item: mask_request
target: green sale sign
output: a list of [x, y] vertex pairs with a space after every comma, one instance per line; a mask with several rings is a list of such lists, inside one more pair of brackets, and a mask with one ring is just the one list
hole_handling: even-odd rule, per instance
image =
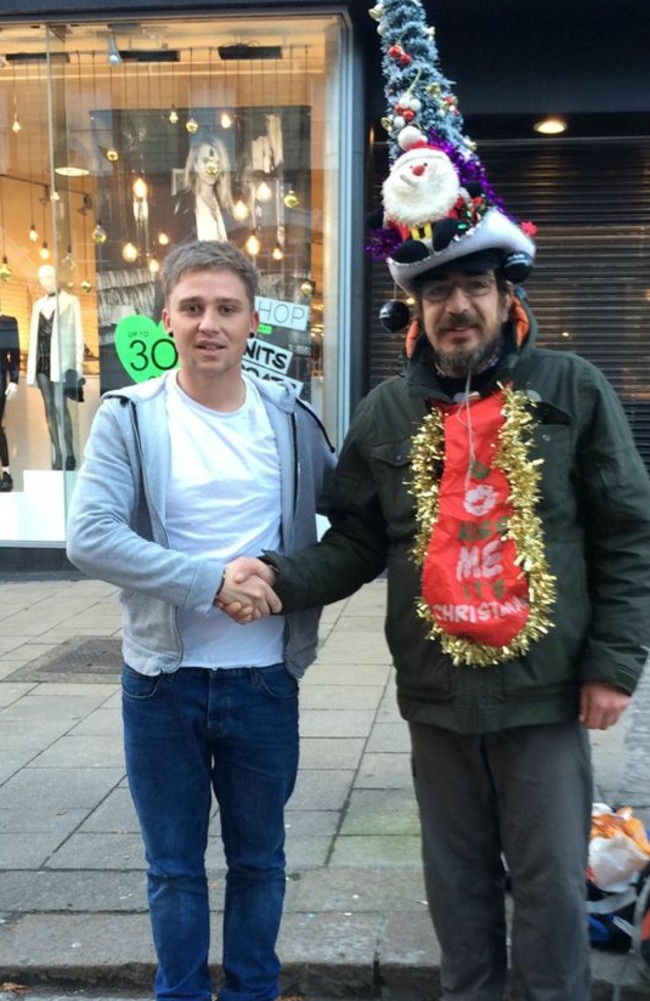
[[147, 316], [133, 315], [121, 320], [115, 329], [115, 349], [121, 363], [128, 375], [136, 382], [142, 382], [177, 367], [178, 357], [172, 336], [165, 331], [162, 322], [157, 324]]

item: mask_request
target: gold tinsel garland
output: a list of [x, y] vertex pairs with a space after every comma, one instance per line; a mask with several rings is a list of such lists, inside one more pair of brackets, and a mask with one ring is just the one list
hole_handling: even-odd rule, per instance
[[[498, 437], [498, 448], [493, 465], [504, 473], [509, 485], [509, 501], [513, 509], [501, 541], [514, 540], [517, 556], [516, 563], [527, 577], [529, 601], [529, 614], [525, 624], [517, 635], [508, 645], [497, 647], [487, 645], [465, 637], [449, 635], [436, 620], [428, 604], [420, 597], [417, 602], [417, 613], [430, 624], [429, 638], [439, 640], [443, 651], [451, 657], [455, 665], [488, 666], [525, 654], [532, 642], [540, 639], [552, 625], [550, 613], [555, 601], [555, 578], [549, 571], [546, 555], [541, 521], [536, 511], [539, 498], [540, 466], [543, 460], [529, 458], [533, 418], [530, 410], [531, 402], [522, 392], [502, 387], [504, 402], [502, 411], [504, 418]], [[419, 432], [413, 439], [411, 463], [413, 474], [409, 492], [416, 498], [416, 519], [418, 527], [412, 555], [419, 568], [424, 564], [432, 532], [439, 513], [440, 480], [436, 470], [444, 461], [444, 429], [442, 415], [435, 407], [426, 417]]]

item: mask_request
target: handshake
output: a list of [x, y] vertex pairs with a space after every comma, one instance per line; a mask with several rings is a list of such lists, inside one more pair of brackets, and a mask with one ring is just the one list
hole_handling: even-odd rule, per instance
[[254, 557], [238, 557], [226, 566], [220, 588], [212, 603], [236, 622], [243, 625], [282, 611], [282, 604], [273, 589], [276, 573], [273, 567]]

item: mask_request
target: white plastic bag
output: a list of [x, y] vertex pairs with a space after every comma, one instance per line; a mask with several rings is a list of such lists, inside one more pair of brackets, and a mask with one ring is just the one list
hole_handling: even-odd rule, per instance
[[592, 829], [589, 847], [589, 861], [590, 877], [599, 889], [609, 892], [620, 892], [630, 885], [639, 871], [646, 866], [650, 857], [650, 846], [642, 822], [633, 816], [632, 808], [625, 807], [615, 811], [603, 804], [594, 804], [592, 812]]

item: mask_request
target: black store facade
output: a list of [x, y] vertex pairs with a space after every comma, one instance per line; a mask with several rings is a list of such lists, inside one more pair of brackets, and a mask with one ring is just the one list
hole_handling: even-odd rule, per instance
[[[159, 269], [170, 246], [192, 235], [230, 239], [255, 258], [260, 270], [260, 329], [251, 344], [245, 365], [267, 379], [292, 379], [319, 412], [339, 445], [360, 395], [401, 366], [403, 333], [386, 332], [377, 318], [381, 304], [397, 295], [384, 266], [366, 255], [365, 215], [378, 203], [388, 155], [380, 122], [384, 109], [379, 38], [368, 0], [336, 4], [308, 0], [292, 3], [176, 3], [78, 0], [4, 0], [0, 14], [0, 353], [2, 398], [13, 365], [18, 367], [19, 390], [4, 406], [3, 423], [13, 490], [0, 492], [0, 572], [65, 567], [65, 515], [88, 431], [102, 392], [175, 366], [175, 351], [161, 329]], [[580, 352], [604, 370], [620, 394], [646, 462], [650, 465], [650, 277], [647, 266], [650, 217], [650, 75], [646, 68], [650, 21], [647, 0], [438, 0], [426, 3], [445, 74], [453, 81], [468, 134], [476, 141], [491, 183], [513, 214], [537, 224], [538, 262], [527, 289], [540, 322], [543, 345]], [[38, 325], [49, 320], [52, 340], [51, 381], [38, 372]], [[566, 132], [547, 138], [532, 126], [550, 114], [565, 120]]]

